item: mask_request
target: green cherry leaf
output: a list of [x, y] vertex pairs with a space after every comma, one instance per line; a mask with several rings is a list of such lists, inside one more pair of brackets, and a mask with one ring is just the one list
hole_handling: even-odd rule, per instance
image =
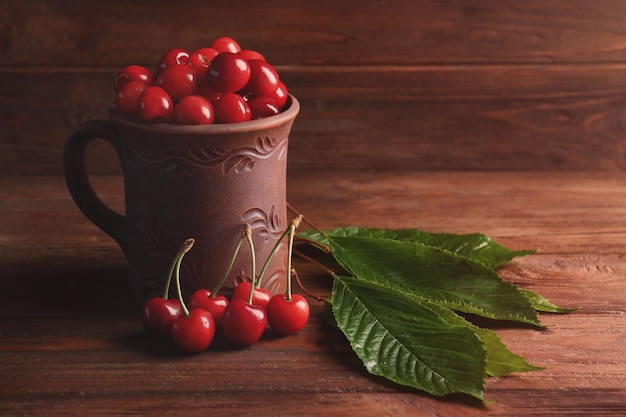
[[501, 279], [497, 273], [481, 264], [440, 249], [417, 242], [413, 242], [378, 238], [352, 236], [348, 237], [332, 236], [325, 242], [335, 259], [354, 277], [397, 288], [426, 299], [443, 307], [492, 319], [515, 321], [541, 326], [534, 309], [526, 296], [514, 285]]
[[576, 309], [560, 307], [560, 306], [554, 304], [544, 297], [539, 294], [529, 290], [521, 289], [522, 294], [526, 297], [536, 311], [546, 312], [553, 313], [568, 313], [576, 310]]
[[494, 377], [501, 377], [516, 372], [526, 372], [540, 370], [545, 368], [530, 364], [522, 357], [514, 353], [505, 345], [497, 334], [491, 330], [478, 327], [452, 311], [447, 309], [437, 306], [431, 308], [438, 313], [441, 318], [451, 325], [456, 326], [464, 326], [471, 330], [480, 338], [484, 345], [487, 352], [486, 363], [486, 371], [489, 376]]
[[442, 396], [454, 393], [464, 393], [483, 400], [486, 360], [486, 351], [480, 338], [470, 329], [465, 326], [454, 326], [444, 320], [427, 300], [418, 300], [392, 288], [350, 277], [337, 276], [334, 281], [331, 299], [332, 309], [337, 325], [346, 336], [354, 351], [371, 374], [382, 376], [399, 384], [416, 388], [437, 396]]
[[512, 352], [504, 343], [496, 333], [488, 329], [475, 327], [474, 330], [479, 338], [483, 341], [487, 349], [486, 370], [489, 376], [494, 377], [500, 377], [517, 372], [527, 372], [541, 370], [546, 368], [533, 365], [529, 363], [521, 356]]
[[531, 255], [535, 250], [513, 251], [478, 233], [462, 235], [429, 233], [414, 229], [391, 230], [353, 227], [343, 227], [323, 233], [310, 230], [297, 235], [329, 253], [350, 276], [334, 276], [332, 295], [325, 304], [324, 315], [327, 321], [345, 334], [355, 352], [370, 373], [437, 395], [463, 393], [483, 399], [485, 377], [500, 377], [516, 372], [526, 372], [544, 369], [529, 363], [521, 356], [511, 352], [495, 332], [477, 326], [457, 313], [467, 313], [497, 320], [516, 321], [541, 326], [536, 312], [566, 313], [573, 310], [559, 307], [537, 293], [517, 287], [499, 276], [497, 269], [516, 257]]
[[[489, 268], [494, 269], [510, 261], [515, 258], [535, 254], [536, 250], [527, 250], [513, 251], [499, 244], [486, 235], [480, 233], [462, 234], [440, 233], [430, 233], [416, 229], [398, 229], [394, 230], [356, 227], [349, 227], [337, 228], [324, 233], [328, 236], [337, 237], [362, 237], [395, 240], [418, 243], [438, 248], [483, 264]], [[327, 244], [327, 238], [314, 231], [305, 231], [303, 235], [323, 244]]]

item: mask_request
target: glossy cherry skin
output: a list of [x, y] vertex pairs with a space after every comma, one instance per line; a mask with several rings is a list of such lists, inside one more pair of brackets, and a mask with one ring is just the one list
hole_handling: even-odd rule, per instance
[[198, 95], [189, 95], [184, 97], [175, 105], [172, 117], [173, 122], [177, 124], [188, 125], [201, 125], [214, 123], [215, 119], [215, 114], [213, 106], [206, 98]]
[[236, 53], [239, 55], [239, 56], [249, 61], [249, 60], [254, 59], [265, 60], [264, 56], [258, 52], [254, 50], [245, 49], [247, 50], [242, 50]]
[[277, 294], [272, 297], [268, 303], [266, 309], [269, 325], [275, 333], [281, 336], [286, 336], [296, 334], [305, 326], [309, 318], [310, 312], [309, 302], [304, 297], [299, 294], [293, 294], [291, 300], [287, 300], [286, 294]]
[[229, 52], [223, 52], [216, 56], [211, 63], [207, 77], [207, 81], [216, 91], [224, 93], [233, 93], [239, 91], [248, 84], [250, 77], [250, 67], [248, 61], [235, 53]]
[[190, 54], [188, 51], [182, 48], [173, 48], [166, 51], [161, 57], [157, 66], [157, 75], [161, 73], [165, 69], [170, 66], [186, 64], [189, 58]]
[[192, 52], [187, 60], [187, 64], [193, 67], [195, 71], [197, 84], [200, 86], [204, 85], [207, 81], [207, 77], [211, 62], [219, 53], [218, 51], [212, 48], [202, 48]]
[[193, 67], [189, 65], [174, 65], [166, 68], [159, 74], [155, 84], [163, 88], [175, 102], [186, 96], [194, 94], [197, 89], [196, 75]]
[[175, 345], [184, 352], [189, 353], [198, 353], [207, 349], [211, 344], [214, 337], [216, 326], [213, 316], [207, 311], [201, 308], [195, 308], [190, 311], [189, 316], [182, 315], [173, 322], [170, 331], [170, 336]]
[[263, 307], [250, 304], [243, 300], [235, 299], [230, 301], [224, 312], [222, 319], [222, 332], [227, 339], [234, 344], [241, 347], [247, 347], [252, 345], [258, 341], [262, 336], [267, 326], [267, 316]]
[[288, 97], [288, 92], [287, 88], [283, 82], [279, 80], [279, 84], [276, 90], [270, 94], [267, 96], [271, 98], [276, 102], [277, 107], [282, 111], [286, 104]]
[[240, 45], [231, 37], [223, 36], [225, 37], [220, 37], [216, 39], [211, 43], [210, 47], [220, 52], [230, 52], [235, 53], [240, 51], [241, 49]]
[[242, 96], [235, 93], [226, 93], [221, 96], [218, 101], [214, 103], [214, 107], [216, 116], [216, 121], [219, 123], [237, 123], [247, 121], [251, 119], [251, 113], [249, 105], [245, 101]]
[[124, 84], [133, 81], [139, 82], [147, 86], [153, 84], [154, 80], [154, 74], [147, 68], [143, 66], [137, 65], [129, 65], [120, 70], [114, 79], [114, 88], [117, 93], [120, 89]]
[[217, 92], [213, 87], [208, 84], [204, 84], [204, 85], [199, 86], [197, 93], [197, 94], [202, 96], [208, 100], [213, 104], [215, 104], [223, 94], [224, 93]]
[[250, 94], [254, 96], [267, 96], [275, 92], [279, 85], [279, 76], [276, 70], [268, 63], [264, 60], [252, 59], [248, 61], [250, 68], [250, 76], [249, 81], [243, 89], [246, 94]]
[[[237, 286], [233, 291], [231, 298], [231, 300], [237, 299], [248, 302], [251, 288], [251, 283], [247, 281], [244, 281]], [[260, 306], [264, 308], [266, 307], [271, 297], [270, 293], [267, 289], [261, 288], [255, 288], [253, 293], [252, 304]]]
[[115, 102], [116, 108], [122, 113], [132, 117], [139, 117], [139, 112], [140, 100], [143, 92], [147, 86], [141, 82], [135, 81], [130, 81], [121, 86], [116, 95]]
[[175, 320], [183, 315], [183, 309], [178, 299], [166, 299], [162, 297], [153, 297], [144, 304], [142, 311], [142, 321], [146, 330], [151, 334], [158, 337], [167, 337], [170, 333], [170, 327]]
[[269, 117], [278, 114], [280, 111], [274, 100], [271, 98], [263, 96], [257, 97], [251, 97], [248, 101], [248, 106], [250, 107], [251, 115], [251, 119], [256, 119], [260, 118]]
[[142, 120], [150, 122], [155, 121], [169, 121], [172, 115], [174, 106], [172, 99], [164, 89], [158, 86], [148, 86], [143, 92], [140, 99], [139, 114]]
[[228, 306], [229, 302], [225, 296], [217, 295], [214, 297], [210, 297], [211, 291], [204, 289], [197, 289], [190, 297], [188, 302], [189, 308], [201, 308], [211, 313], [217, 326], [221, 325], [222, 320], [225, 308]]

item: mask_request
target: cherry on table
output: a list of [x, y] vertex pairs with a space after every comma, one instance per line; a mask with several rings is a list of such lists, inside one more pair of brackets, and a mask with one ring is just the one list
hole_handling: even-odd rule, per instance
[[183, 351], [189, 353], [198, 353], [207, 349], [211, 344], [213, 340], [215, 332], [215, 322], [213, 316], [207, 311], [201, 308], [195, 308], [190, 310], [188, 315], [183, 315], [177, 318], [171, 325], [170, 334], [172, 340], [177, 347]]
[[175, 320], [183, 315], [183, 309], [181, 303], [176, 299], [168, 299], [161, 297], [153, 297], [144, 304], [142, 311], [142, 321], [146, 330], [151, 334], [160, 337], [167, 337], [170, 333], [170, 327]]
[[232, 299], [224, 311], [222, 319], [222, 330], [226, 339], [238, 346], [243, 347], [251, 346], [259, 340], [263, 334], [267, 326], [267, 316], [264, 308], [260, 306], [250, 304], [246, 301], [238, 299]]
[[222, 295], [218, 295], [210, 296], [212, 295], [211, 291], [204, 289], [197, 289], [190, 297], [188, 303], [190, 309], [197, 308], [201, 308], [211, 313], [217, 326], [221, 325], [223, 315], [225, 309], [229, 303], [228, 299]]
[[[260, 306], [264, 308], [266, 307], [271, 297], [270, 293], [267, 289], [261, 288], [254, 288], [252, 296], [252, 304]], [[244, 301], [249, 301], [249, 297], [251, 289], [251, 283], [247, 281], [244, 281], [237, 286], [233, 291], [231, 298], [231, 300], [238, 299]]]
[[269, 325], [275, 333], [281, 336], [286, 336], [298, 333], [306, 324], [309, 318], [310, 310], [308, 301], [301, 294], [293, 294], [290, 299], [284, 294], [277, 294], [272, 297], [268, 303], [266, 309]]

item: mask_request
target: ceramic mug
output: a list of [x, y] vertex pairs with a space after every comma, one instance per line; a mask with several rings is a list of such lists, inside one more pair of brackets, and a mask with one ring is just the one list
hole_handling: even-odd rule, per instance
[[[283, 112], [274, 116], [240, 123], [187, 126], [162, 123], [150, 124], [123, 116], [111, 107], [108, 119], [91, 121], [79, 126], [68, 135], [64, 149], [64, 173], [68, 189], [77, 206], [88, 219], [117, 242], [128, 260], [131, 281], [141, 299], [162, 294], [169, 266], [182, 243], [191, 236], [196, 240], [193, 248], [186, 254], [181, 269], [181, 283], [186, 292], [201, 288], [212, 289], [227, 269], [237, 242], [246, 223], [251, 226], [258, 272], [288, 224], [286, 194], [286, 165], [290, 130], [300, 108], [298, 101], [291, 95]], [[104, 204], [90, 185], [85, 166], [85, 149], [93, 139], [102, 139], [111, 143], [119, 156], [124, 178], [125, 214], [119, 214]], [[263, 276], [262, 286], [274, 294], [284, 291], [286, 283], [287, 244], [282, 244]], [[250, 277], [252, 266], [248, 245], [244, 242], [225, 286], [232, 289], [242, 277]]]

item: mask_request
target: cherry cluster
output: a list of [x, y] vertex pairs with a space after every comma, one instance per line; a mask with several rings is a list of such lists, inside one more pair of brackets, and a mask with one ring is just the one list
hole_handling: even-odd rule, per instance
[[[277, 336], [288, 336], [298, 333], [306, 324], [309, 317], [310, 309], [308, 301], [301, 294], [292, 294], [291, 285], [291, 261], [293, 246], [294, 232], [303, 217], [297, 216], [290, 224], [272, 250], [257, 277], [255, 269], [256, 261], [250, 226], [245, 225], [234, 251], [228, 268], [213, 290], [199, 288], [190, 297], [186, 304], [183, 298], [180, 283], [180, 267], [184, 256], [192, 247], [195, 242], [193, 238], [186, 239], [175, 257], [170, 268], [163, 295], [149, 299], [144, 305], [142, 312], [142, 318], [145, 329], [152, 335], [162, 338], [169, 338], [181, 350], [188, 353], [198, 353], [208, 349], [218, 328], [227, 340], [237, 347], [247, 347], [256, 343], [262, 337], [268, 325]], [[288, 257], [287, 289], [285, 294], [270, 295], [269, 291], [260, 287], [263, 275], [276, 251], [287, 237], [289, 246]], [[244, 281], [237, 286], [229, 299], [218, 293], [230, 273], [243, 241], [249, 242], [252, 267], [251, 281]], [[168, 295], [172, 276], [174, 276], [178, 297], [169, 299]]]
[[252, 50], [243, 50], [235, 40], [229, 37], [221, 37], [214, 40], [211, 45], [191, 52], [181, 48], [171, 48], [162, 55], [154, 72], [146, 67], [139, 65], [129, 65], [120, 70], [113, 81], [116, 94], [115, 106], [123, 114], [149, 122], [171, 122], [184, 125], [195, 124], [235, 123], [272, 116], [281, 112], [285, 106], [288, 98], [288, 91], [275, 69], [259, 52]]

